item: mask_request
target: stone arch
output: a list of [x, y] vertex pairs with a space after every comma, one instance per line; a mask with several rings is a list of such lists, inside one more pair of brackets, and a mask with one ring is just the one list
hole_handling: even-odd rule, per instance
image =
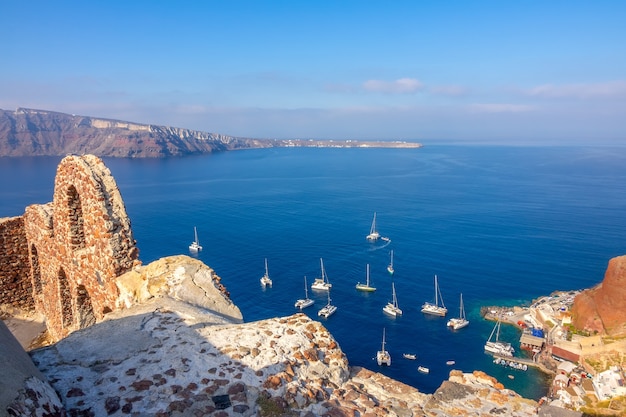
[[82, 328], [90, 326], [96, 323], [96, 318], [94, 312], [92, 303], [91, 298], [88, 291], [85, 286], [81, 284], [82, 285], [78, 285], [76, 292], [76, 310], [78, 318], [78, 327]]
[[59, 294], [60, 307], [61, 319], [61, 323], [63, 328], [67, 328], [71, 327], [73, 323], [72, 300], [71, 291], [69, 281], [65, 272], [62, 267], [59, 271], [57, 278]]
[[34, 294], [34, 298], [42, 295], [43, 291], [43, 285], [39, 260], [38, 252], [36, 247], [33, 243], [30, 248], [30, 253], [31, 273], [32, 277]]
[[82, 249], [86, 246], [85, 239], [84, 220], [81, 199], [76, 187], [72, 184], [68, 188], [66, 192], [67, 200], [67, 212], [69, 223], [69, 232], [70, 234], [69, 239], [70, 247], [74, 250]]

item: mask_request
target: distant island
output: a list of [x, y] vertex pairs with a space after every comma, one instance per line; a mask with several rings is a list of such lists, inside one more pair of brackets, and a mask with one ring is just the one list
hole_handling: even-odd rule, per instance
[[44, 110], [19, 108], [14, 111], [0, 110], [0, 156], [11, 157], [34, 156], [64, 156], [68, 154], [92, 154], [102, 157], [145, 158], [157, 158], [206, 154], [223, 151], [264, 148], [291, 147], [378, 148], [419, 148], [423, 145], [417, 142], [397, 141], [322, 140], [310, 139], [266, 139], [235, 137], [222, 134], [198, 131], [187, 129], [76, 115]]

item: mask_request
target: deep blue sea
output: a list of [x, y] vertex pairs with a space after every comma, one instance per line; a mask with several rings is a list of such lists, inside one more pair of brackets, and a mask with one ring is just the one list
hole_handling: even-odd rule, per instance
[[[538, 398], [546, 392], [539, 371], [520, 372], [499, 368], [482, 350], [493, 324], [480, 318], [481, 305], [518, 305], [554, 291], [587, 288], [601, 281], [610, 258], [626, 253], [626, 148], [592, 147], [518, 147], [433, 145], [417, 149], [324, 149], [290, 148], [236, 151], [204, 156], [153, 160], [105, 159], [120, 188], [144, 264], [167, 255], [186, 254], [196, 225], [204, 249], [197, 257], [217, 271], [247, 321], [294, 314], [293, 301], [304, 296], [304, 275], [310, 284], [319, 274], [321, 257], [333, 288], [331, 296], [339, 311], [323, 322], [338, 341], [351, 363], [374, 369], [431, 394], [449, 374], [448, 360], [456, 360], [454, 368], [469, 372], [482, 369], [528, 398]], [[56, 167], [61, 158], [0, 158], [0, 216], [22, 215], [27, 204], [51, 202]], [[433, 278], [436, 273], [449, 317], [458, 315], [459, 295], [462, 291], [470, 325], [458, 332], [447, 330], [446, 319], [424, 316], [419, 307], [434, 298]], [[391, 297], [391, 279], [386, 270], [393, 249], [397, 298], [404, 315], [394, 319], [385, 315], [381, 309]], [[380, 344], [384, 327], [393, 366], [380, 368], [373, 359]], [[392, 239], [390, 243], [365, 241], [375, 211], [379, 233]], [[355, 291], [356, 282], [364, 281], [368, 263], [372, 285], [379, 289], [373, 294]], [[309, 291], [316, 304], [304, 311], [315, 319], [327, 296]], [[266, 257], [274, 288], [262, 289], [259, 282]], [[518, 346], [519, 332], [506, 325], [502, 337]], [[403, 352], [417, 353], [417, 361], [402, 359]], [[428, 376], [417, 372], [418, 364], [431, 368]]]

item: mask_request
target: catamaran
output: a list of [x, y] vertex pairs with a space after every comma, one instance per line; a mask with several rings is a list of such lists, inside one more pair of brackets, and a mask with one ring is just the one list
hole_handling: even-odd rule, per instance
[[395, 317], [396, 316], [401, 315], [403, 314], [401, 309], [399, 308], [396, 295], [395, 289], [395, 285], [392, 281], [392, 301], [387, 303], [387, 305], [383, 308], [383, 312], [384, 312]]
[[299, 299], [295, 302], [294, 306], [299, 309], [301, 310], [314, 304], [314, 300], [309, 298], [308, 297], [308, 293], [306, 275], [304, 278], [305, 299]]
[[326, 318], [335, 313], [337, 309], [337, 307], [331, 304], [330, 292], [330, 288], [328, 291], [328, 301], [326, 305], [321, 309], [318, 312], [318, 316]]
[[196, 227], [194, 225], [194, 240], [189, 246], [189, 250], [192, 252], [197, 252], [202, 250], [202, 246], [199, 243], [197, 231]]
[[458, 318], [452, 318], [447, 322], [447, 326], [453, 329], [453, 330], [457, 330], [467, 326], [470, 322], [466, 319], [464, 306], [463, 301], [462, 292], [460, 295], [460, 313]]
[[391, 364], [391, 357], [389, 353], [385, 348], [385, 328], [383, 328], [383, 331], [382, 346], [381, 350], [377, 351], [376, 359], [379, 366], [385, 365], [390, 366]]
[[390, 275], [393, 275], [395, 271], [394, 272], [393, 261], [393, 250], [391, 250], [390, 255], [390, 262], [387, 268], [387, 272], [388, 271]]
[[320, 277], [315, 279], [313, 284], [311, 286], [312, 289], [317, 290], [329, 291], [332, 286], [333, 285], [329, 283], [328, 278], [325, 271], [322, 258], [320, 258], [321, 271], [321, 275]]
[[[440, 290], [439, 289], [437, 276], [436, 274], [434, 278], [435, 294], [435, 298], [434, 303], [425, 302], [423, 305], [421, 310], [423, 313], [440, 316], [444, 317], [447, 313], [447, 309], [444, 305]], [[441, 305], [439, 305], [439, 301], [441, 301]]]
[[374, 212], [374, 215], [373, 220], [371, 226], [370, 232], [366, 237], [366, 239], [373, 242], [379, 239], [380, 235], [376, 229], [376, 212]]
[[267, 258], [265, 258], [265, 273], [260, 279], [261, 285], [264, 287], [268, 286], [272, 287], [272, 281], [269, 276]]
[[370, 270], [370, 266], [371, 265], [367, 264], [366, 269], [366, 282], [367, 283], [363, 284], [359, 282], [356, 286], [356, 289], [361, 291], [370, 292], [376, 291], [375, 287], [370, 286], [370, 276], [369, 272]]
[[[499, 340], [500, 325], [501, 323], [499, 319], [491, 333], [489, 338], [484, 347], [485, 351], [498, 355], [503, 356], [513, 356], [514, 350], [511, 344], [507, 342], [503, 342]], [[495, 340], [492, 340], [495, 332]]]

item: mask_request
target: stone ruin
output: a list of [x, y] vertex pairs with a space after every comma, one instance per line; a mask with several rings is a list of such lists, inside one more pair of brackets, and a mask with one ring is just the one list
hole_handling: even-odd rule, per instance
[[43, 315], [48, 330], [53, 340], [60, 340], [73, 331], [89, 326], [117, 307], [115, 303], [119, 293], [114, 278], [132, 269], [138, 261], [138, 252], [124, 204], [115, 180], [101, 159], [92, 155], [69, 155], [62, 160], [57, 169], [52, 203], [27, 206], [22, 217], [0, 218], [0, 303], [25, 311], [35, 310]]

